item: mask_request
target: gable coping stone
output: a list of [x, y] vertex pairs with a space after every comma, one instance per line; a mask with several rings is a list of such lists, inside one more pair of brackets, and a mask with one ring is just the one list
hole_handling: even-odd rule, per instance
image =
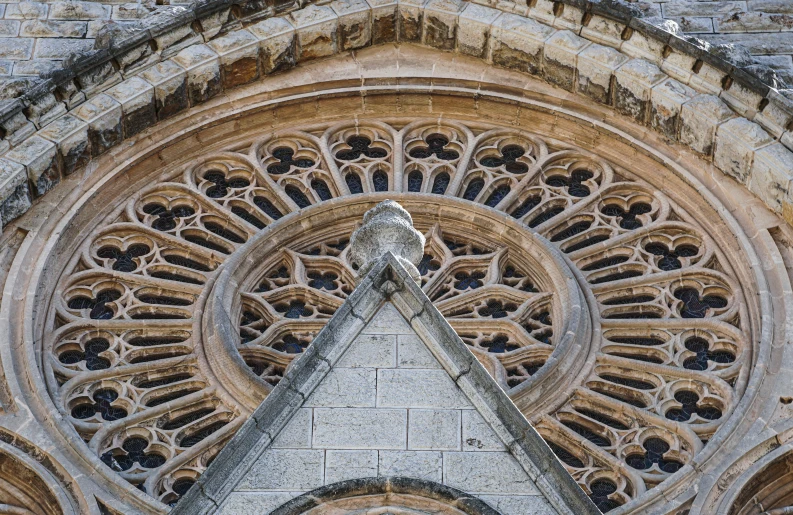
[[507, 448], [547, 500], [558, 510], [579, 515], [599, 515], [599, 511], [561, 464], [548, 446], [505, 393], [490, 376], [392, 253], [388, 252], [377, 263], [338, 310], [284, 377], [244, 424], [196, 483], [171, 511], [172, 515], [200, 515], [217, 509], [265, 449], [269, 447], [287, 423], [353, 343], [355, 339], [386, 301], [390, 301], [408, 322], [420, 339], [437, 343], [435, 349], [444, 354], [435, 356], [458, 387], [491, 426], [502, 427], [507, 433], [498, 436], [508, 441]]

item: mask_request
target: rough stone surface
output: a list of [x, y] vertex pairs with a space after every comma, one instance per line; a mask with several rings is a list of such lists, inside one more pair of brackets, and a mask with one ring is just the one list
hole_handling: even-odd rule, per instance
[[755, 151], [771, 143], [773, 139], [758, 125], [743, 118], [735, 118], [719, 126], [716, 133], [716, 139], [714, 155], [714, 163], [728, 174], [743, 184], [747, 184], [751, 167], [754, 159]]
[[724, 102], [717, 97], [710, 95], [700, 95], [682, 105], [680, 116], [680, 141], [701, 154], [710, 156], [713, 151], [717, 126], [728, 120], [734, 118], [734, 114]]
[[649, 115], [653, 88], [666, 78], [656, 65], [640, 59], [634, 59], [621, 66], [615, 73], [614, 104], [617, 110], [641, 123], [646, 123]]
[[668, 78], [654, 87], [651, 94], [651, 126], [672, 140], [678, 140], [680, 113], [684, 104], [696, 96], [696, 91], [672, 78]]
[[60, 182], [60, 169], [57, 157], [57, 148], [55, 144], [38, 136], [34, 136], [6, 154], [8, 159], [25, 166], [29, 179], [33, 186], [33, 194], [40, 197]]

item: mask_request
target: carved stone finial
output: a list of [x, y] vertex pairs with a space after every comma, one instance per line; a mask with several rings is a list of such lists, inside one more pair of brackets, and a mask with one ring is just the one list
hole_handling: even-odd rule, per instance
[[425, 240], [424, 236], [414, 228], [411, 216], [403, 207], [393, 200], [385, 200], [365, 213], [363, 220], [363, 225], [352, 234], [350, 245], [350, 259], [358, 268], [359, 277], [364, 277], [379, 258], [390, 251], [405, 268], [416, 282], [420, 284], [420, 275], [416, 266], [422, 259]]

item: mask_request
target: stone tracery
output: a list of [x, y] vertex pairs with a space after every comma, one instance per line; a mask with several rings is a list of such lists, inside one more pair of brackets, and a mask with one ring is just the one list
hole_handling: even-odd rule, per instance
[[[502, 211], [552, 242], [582, 274], [594, 299], [601, 332], [591, 332], [595, 361], [589, 375], [552, 411], [532, 414], [539, 431], [601, 509], [616, 507], [658, 484], [691, 460], [727, 417], [742, 393], [750, 351], [746, 341], [751, 322], [728, 260], [685, 211], [644, 182], [588, 153], [535, 135], [502, 128], [484, 128], [453, 121], [419, 120], [401, 127], [381, 121], [281, 132], [245, 147], [203, 157], [180, 176], [147, 187], [97, 229], [63, 279], [52, 310], [54, 332], [47, 342], [51, 394], [94, 453], [124, 478], [169, 504], [189, 487], [242, 421], [241, 410], [206, 373], [200, 358], [200, 298], [227, 258], [258, 232], [299, 209], [340, 197], [388, 191], [433, 194], [425, 203], [456, 197]], [[517, 251], [502, 241], [458, 231], [453, 224], [416, 219], [427, 240], [419, 270], [424, 290], [499, 383], [516, 397], [553, 355], [567, 307]], [[337, 228], [292, 245], [287, 242], [267, 257], [256, 286], [240, 293], [238, 352], [256, 376], [274, 386], [353, 289], [355, 272], [346, 249], [355, 223], [339, 223]]]

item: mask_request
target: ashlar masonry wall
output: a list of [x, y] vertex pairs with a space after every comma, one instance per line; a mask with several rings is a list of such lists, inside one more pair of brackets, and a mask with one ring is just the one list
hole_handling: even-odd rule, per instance
[[496, 433], [475, 408], [391, 303], [386, 302], [268, 448], [263, 453], [221, 506], [220, 513], [227, 515], [260, 514], [273, 509], [292, 498], [318, 487], [350, 479], [383, 476], [413, 477], [440, 483], [475, 495], [506, 515], [556, 514]]

